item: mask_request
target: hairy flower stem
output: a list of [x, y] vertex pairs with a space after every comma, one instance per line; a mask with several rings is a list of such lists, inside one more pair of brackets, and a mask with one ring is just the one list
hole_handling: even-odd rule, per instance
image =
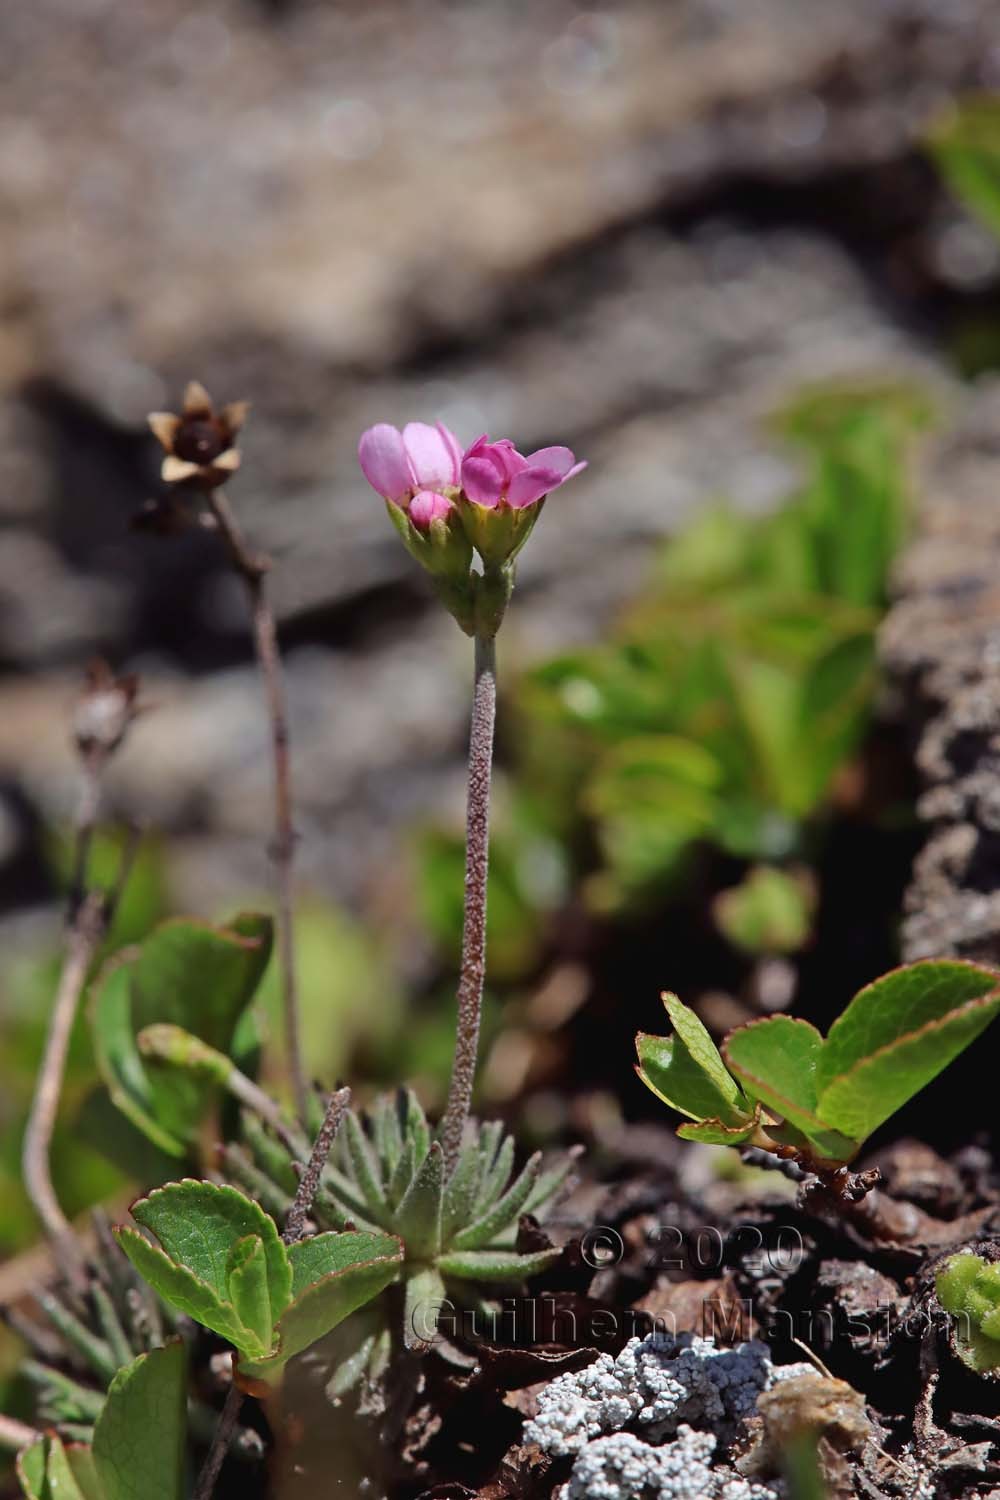
[[302, 1059], [293, 926], [293, 865], [295, 838], [293, 823], [290, 754], [285, 687], [273, 612], [269, 601], [266, 584], [269, 562], [251, 553], [223, 490], [215, 490], [208, 496], [211, 511], [233, 566], [243, 579], [249, 599], [255, 648], [263, 679], [271, 729], [274, 793], [274, 838], [270, 849], [276, 872], [278, 954], [282, 977], [284, 1021], [289, 1070], [299, 1119], [305, 1119], [308, 1097]]
[[480, 633], [475, 636], [475, 666], [468, 769], [464, 919], [460, 976], [457, 993], [456, 1043], [447, 1104], [440, 1132], [446, 1170], [450, 1174], [456, 1164], [470, 1111], [477, 1060], [485, 970], [490, 795], [496, 708], [495, 636]]

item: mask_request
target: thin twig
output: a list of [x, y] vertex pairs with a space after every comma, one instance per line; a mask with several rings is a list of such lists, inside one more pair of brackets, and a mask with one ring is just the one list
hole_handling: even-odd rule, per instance
[[255, 648], [264, 683], [272, 741], [275, 818], [271, 852], [276, 871], [278, 953], [282, 976], [285, 1033], [289, 1067], [298, 1115], [304, 1121], [309, 1098], [302, 1060], [293, 927], [293, 863], [295, 843], [293, 820], [289, 738], [285, 687], [274, 617], [265, 585], [269, 562], [251, 553], [224, 492], [218, 489], [209, 495], [209, 504], [233, 567], [244, 580], [250, 605]]
[[286, 1244], [294, 1243], [303, 1236], [312, 1207], [329, 1154], [351, 1100], [351, 1090], [345, 1087], [333, 1092], [328, 1101], [324, 1120], [316, 1139], [308, 1162], [300, 1178], [294, 1200], [288, 1213], [282, 1238]]
[[51, 1177], [50, 1149], [62, 1088], [69, 1043], [81, 996], [93, 960], [106, 929], [106, 903], [101, 892], [93, 892], [81, 899], [68, 932], [64, 961], [46, 1037], [45, 1049], [23, 1140], [22, 1167], [26, 1189], [68, 1279], [75, 1285], [81, 1282], [82, 1268], [80, 1253], [72, 1228], [59, 1203]]
[[441, 1126], [440, 1135], [448, 1174], [454, 1169], [460, 1151], [464, 1129], [470, 1113], [477, 1060], [485, 970], [490, 797], [496, 705], [496, 677], [495, 638], [475, 637], [475, 667], [468, 770], [464, 920], [460, 976], [457, 993], [456, 1043], [446, 1111]]
[[[329, 1153], [351, 1098], [350, 1088], [343, 1088], [330, 1095], [325, 1117], [312, 1149], [308, 1163], [301, 1176], [295, 1198], [287, 1217], [282, 1239], [288, 1245], [302, 1237]], [[239, 1417], [245, 1395], [234, 1381], [228, 1393], [210, 1449], [198, 1478], [194, 1500], [210, 1500], [223, 1463], [235, 1436]]]
[[193, 1500], [210, 1500], [219, 1474], [235, 1434], [245, 1394], [234, 1381], [229, 1390], [207, 1457], [199, 1474]]

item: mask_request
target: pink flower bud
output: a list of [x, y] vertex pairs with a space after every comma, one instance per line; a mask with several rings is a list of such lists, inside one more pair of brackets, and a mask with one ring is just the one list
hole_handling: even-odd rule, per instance
[[585, 462], [575, 462], [573, 453], [567, 447], [555, 446], [539, 450], [525, 457], [518, 452], [511, 441], [506, 439], [491, 443], [485, 434], [470, 445], [461, 462], [461, 482], [466, 497], [475, 504], [491, 509], [505, 504], [514, 509], [521, 509], [534, 504], [585, 468]]
[[419, 490], [410, 503], [408, 513], [413, 524], [421, 530], [427, 530], [434, 520], [445, 518], [454, 508], [452, 502], [443, 495], [432, 490]]

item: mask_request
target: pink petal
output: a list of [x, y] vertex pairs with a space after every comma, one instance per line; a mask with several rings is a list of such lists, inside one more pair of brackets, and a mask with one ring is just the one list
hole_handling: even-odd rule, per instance
[[397, 504], [413, 489], [414, 480], [402, 434], [393, 425], [380, 423], [366, 430], [360, 439], [358, 453], [359, 461], [365, 477], [375, 490], [385, 498]]
[[492, 444], [491, 448], [496, 461], [502, 466], [507, 480], [511, 480], [516, 474], [523, 471], [527, 465], [527, 461], [518, 451], [510, 439], [504, 439]]
[[452, 434], [441, 423], [434, 426], [413, 421], [403, 429], [403, 440], [417, 484], [430, 488], [449, 486], [459, 483], [459, 447]]
[[498, 503], [505, 485], [505, 475], [502, 469], [494, 460], [491, 453], [487, 451], [481, 456], [470, 457], [468, 452], [463, 460], [461, 474], [463, 488], [468, 498], [475, 503], [492, 508]]
[[450, 500], [438, 493], [428, 490], [420, 490], [413, 498], [408, 509], [409, 516], [414, 525], [423, 530], [428, 529], [432, 521], [446, 517], [454, 508]]
[[562, 477], [555, 469], [532, 466], [525, 469], [514, 477], [510, 484], [507, 499], [512, 508], [522, 508], [534, 503], [557, 487], [562, 483]]
[[554, 470], [561, 476], [567, 476], [574, 463], [574, 456], [571, 450], [563, 446], [551, 446], [537, 451], [527, 456], [527, 463], [533, 467]]

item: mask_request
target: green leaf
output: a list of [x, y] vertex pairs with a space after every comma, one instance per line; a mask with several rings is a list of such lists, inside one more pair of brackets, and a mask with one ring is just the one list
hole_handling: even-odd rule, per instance
[[326, 1232], [299, 1241], [287, 1248], [292, 1270], [292, 1297], [297, 1298], [314, 1283], [331, 1274], [347, 1269], [356, 1263], [395, 1257], [400, 1253], [401, 1243], [396, 1236], [379, 1233], [345, 1232]]
[[424, 1352], [432, 1343], [437, 1330], [437, 1321], [447, 1297], [445, 1285], [441, 1275], [435, 1267], [421, 1267], [405, 1277], [404, 1300], [403, 1340], [406, 1348], [416, 1352]]
[[760, 1109], [758, 1105], [755, 1115], [745, 1125], [732, 1127], [724, 1125], [720, 1120], [709, 1119], [689, 1124], [682, 1124], [677, 1127], [676, 1134], [681, 1138], [708, 1144], [738, 1146], [750, 1140], [758, 1128], [760, 1116]]
[[473, 1250], [459, 1251], [440, 1256], [436, 1264], [441, 1274], [465, 1280], [492, 1282], [514, 1285], [545, 1270], [559, 1259], [562, 1250], [555, 1248], [536, 1252], [521, 1254], [511, 1251]]
[[271, 1305], [276, 1315], [287, 1303], [291, 1294], [292, 1277], [287, 1252], [274, 1222], [258, 1204], [234, 1188], [188, 1179], [155, 1190], [132, 1205], [132, 1218], [155, 1234], [167, 1255], [209, 1286], [221, 1302], [231, 1300], [227, 1280], [229, 1257], [236, 1242], [253, 1235], [262, 1240]]
[[994, 95], [968, 97], [956, 106], [951, 104], [929, 133], [928, 144], [940, 170], [951, 188], [963, 203], [1000, 239], [1000, 105]]
[[470, 1221], [478, 1193], [482, 1161], [480, 1153], [475, 1143], [467, 1142], [463, 1146], [455, 1169], [445, 1186], [442, 1214], [442, 1242], [449, 1243], [457, 1227]]
[[257, 1357], [267, 1351], [260, 1347], [254, 1334], [240, 1320], [231, 1304], [219, 1297], [214, 1289], [149, 1242], [141, 1233], [127, 1226], [113, 1229], [116, 1241], [138, 1272], [169, 1305], [191, 1317], [244, 1351], [251, 1350]]
[[48, 1440], [43, 1436], [19, 1451], [16, 1461], [17, 1476], [26, 1500], [48, 1500], [46, 1481], [47, 1455]]
[[342, 1125], [345, 1147], [353, 1169], [354, 1178], [363, 1193], [368, 1213], [378, 1221], [387, 1214], [388, 1206], [375, 1154], [353, 1110], [348, 1110]]
[[444, 1177], [444, 1158], [440, 1143], [434, 1141], [394, 1215], [394, 1222], [406, 1246], [408, 1258], [421, 1259], [433, 1257], [440, 1248]]
[[94, 1428], [93, 1453], [105, 1500], [183, 1500], [186, 1414], [186, 1362], [183, 1342], [176, 1341], [141, 1356], [118, 1373], [110, 1387], [104, 1409]]
[[1000, 1010], [1000, 990], [991, 995], [968, 1002], [937, 1021], [928, 1021], [918, 1030], [897, 1039], [836, 1078], [824, 1089], [819, 1103], [825, 1118], [840, 1130], [861, 1141], [936, 1076], [984, 1031]]
[[788, 873], [773, 866], [757, 865], [750, 870], [740, 884], [719, 893], [713, 902], [713, 916], [720, 931], [734, 945], [754, 954], [780, 954], [796, 952], [804, 946], [810, 935], [815, 898], [807, 877], [797, 873]]
[[505, 1230], [513, 1229], [537, 1181], [541, 1169], [542, 1155], [540, 1151], [530, 1158], [522, 1171], [508, 1189], [487, 1212], [483, 1214], [464, 1229], [455, 1234], [451, 1242], [451, 1247], [457, 1250], [485, 1248]]
[[46, 1473], [47, 1493], [51, 1500], [87, 1500], [78, 1483], [66, 1449], [57, 1436], [53, 1435], [50, 1440]]
[[782, 1015], [753, 1022], [730, 1033], [722, 1047], [727, 1065], [740, 1080], [749, 1095], [802, 1131], [823, 1158], [847, 1161], [856, 1154], [857, 1142], [830, 1128], [817, 1114], [815, 1072], [823, 1041], [821, 1034], [806, 1021]]
[[273, 1357], [265, 1360], [241, 1363], [241, 1372], [272, 1381], [288, 1359], [322, 1338], [358, 1308], [369, 1302], [397, 1278], [402, 1262], [402, 1246], [395, 1240], [396, 1249], [394, 1253], [351, 1264], [312, 1283], [287, 1307], [277, 1323], [278, 1349]]
[[481, 1183], [476, 1206], [476, 1213], [481, 1212], [494, 1202], [509, 1180], [514, 1163], [515, 1149], [513, 1138], [503, 1134], [502, 1122], [491, 1122], [491, 1125], [484, 1126], [481, 1135], [482, 1157], [483, 1165]]
[[113, 1099], [121, 1111], [162, 1149], [176, 1156], [183, 1156], [193, 1142], [214, 1088], [211, 1084], [140, 1056], [136, 1035], [150, 1024], [168, 1022], [182, 1027], [222, 1052], [230, 1052], [237, 1025], [259, 982], [270, 956], [272, 926], [268, 917], [244, 913], [223, 929], [187, 919], [169, 921], [154, 930], [138, 950], [128, 950], [112, 959], [95, 982], [91, 1016], [98, 1067]]
[[239, 1319], [253, 1334], [262, 1348], [269, 1349], [273, 1341], [273, 1320], [275, 1311], [280, 1313], [281, 1308], [273, 1309], [269, 1293], [267, 1267], [264, 1243], [257, 1235], [251, 1235], [237, 1241], [231, 1249], [227, 1263], [227, 1281], [229, 1298]]
[[662, 998], [676, 1033], [666, 1039], [641, 1032], [636, 1038], [640, 1077], [647, 1087], [671, 1107], [695, 1120], [717, 1119], [729, 1126], [741, 1126], [751, 1109], [738, 1085], [727, 1070], [707, 1030], [693, 1011], [672, 994], [665, 993]]
[[75, 1481], [82, 1495], [84, 1500], [105, 1500], [105, 1497], [92, 1447], [78, 1442], [65, 1447], [66, 1456]]
[[892, 971], [861, 990], [831, 1027], [816, 1068], [816, 1090], [821, 1097], [831, 1083], [861, 1062], [933, 1021], [939, 1021], [968, 1002], [994, 995], [1000, 985], [1000, 975], [991, 969], [961, 960], [928, 959]]

